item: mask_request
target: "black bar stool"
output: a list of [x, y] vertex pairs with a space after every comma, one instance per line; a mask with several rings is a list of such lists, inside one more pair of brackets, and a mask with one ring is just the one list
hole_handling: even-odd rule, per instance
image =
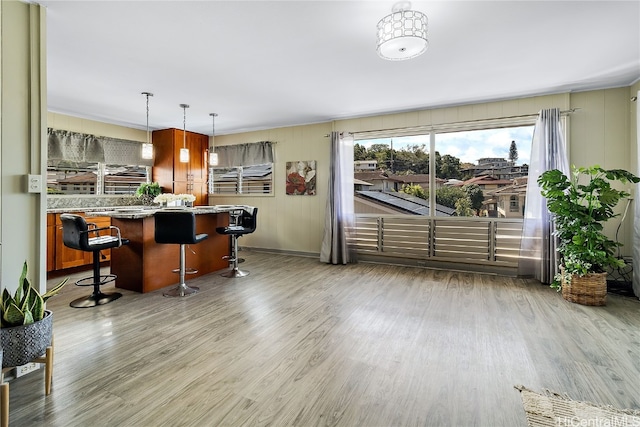
[[74, 300], [69, 305], [75, 308], [87, 308], [106, 304], [121, 297], [122, 293], [115, 293], [105, 294], [100, 290], [100, 286], [114, 281], [117, 277], [115, 274], [100, 275], [100, 250], [115, 248], [128, 244], [129, 240], [121, 237], [119, 228], [114, 226], [99, 228], [95, 224], [87, 222], [83, 216], [65, 213], [60, 216], [63, 228], [63, 242], [65, 246], [78, 250], [93, 253], [93, 275], [76, 281], [77, 286], [94, 286], [92, 295]]
[[186, 264], [185, 247], [189, 244], [196, 244], [208, 238], [208, 234], [196, 234], [195, 220], [195, 216], [194, 212], [187, 210], [169, 210], [165, 211], [158, 211], [154, 214], [155, 228], [155, 242], [163, 244], [180, 244], [180, 268], [173, 271], [179, 273], [180, 277], [180, 282], [178, 286], [171, 290], [163, 293], [163, 295], [168, 297], [185, 296], [196, 293], [199, 289], [198, 287], [190, 287], [185, 284], [185, 274], [190, 273], [196, 273], [198, 270], [188, 270]]
[[[257, 214], [258, 208], [254, 207], [244, 207], [237, 217], [235, 223], [225, 227], [220, 227], [216, 228], [217, 233], [231, 236], [231, 254], [229, 257], [225, 257], [230, 263], [231, 269], [228, 271], [221, 274], [221, 276], [232, 278], [242, 277], [247, 276], [250, 272], [238, 270], [239, 261], [238, 246], [238, 238], [243, 235], [252, 233], [256, 230], [257, 220]], [[231, 217], [235, 216], [232, 212]]]

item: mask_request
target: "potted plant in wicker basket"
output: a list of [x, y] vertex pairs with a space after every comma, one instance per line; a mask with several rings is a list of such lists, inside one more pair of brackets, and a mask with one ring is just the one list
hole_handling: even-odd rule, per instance
[[44, 304], [48, 298], [58, 293], [66, 283], [68, 279], [63, 280], [49, 291], [42, 295], [31, 285], [27, 277], [27, 265], [25, 261], [16, 293], [12, 296], [5, 287], [0, 304], [1, 319], [0, 338], [0, 346], [3, 350], [2, 367], [11, 367], [23, 365], [44, 354], [47, 347], [51, 345], [52, 333], [52, 312], [45, 309]]
[[559, 242], [557, 250], [561, 256], [561, 272], [553, 279], [552, 287], [562, 291], [562, 295], [566, 300], [586, 305], [605, 305], [607, 289], [606, 282], [607, 268], [624, 267], [624, 261], [615, 256], [615, 250], [622, 244], [609, 238], [603, 233], [604, 223], [617, 215], [613, 210], [619, 201], [628, 197], [629, 192], [611, 187], [613, 183], [627, 184], [640, 182], [639, 178], [627, 171], [618, 169], [606, 170], [597, 165], [589, 167], [572, 167], [572, 176], [568, 177], [557, 169], [544, 172], [538, 179], [542, 194], [547, 200], [547, 206], [555, 222], [555, 233]]

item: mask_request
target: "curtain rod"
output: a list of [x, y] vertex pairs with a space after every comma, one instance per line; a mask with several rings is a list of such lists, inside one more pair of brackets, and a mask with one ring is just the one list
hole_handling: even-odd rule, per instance
[[[432, 126], [448, 126], [465, 123], [476, 123], [500, 120], [517, 119], [522, 118], [537, 117], [540, 113], [533, 113], [531, 114], [510, 116], [490, 119], [481, 119], [458, 122], [445, 123], [436, 125], [424, 125], [412, 127], [398, 128], [394, 128], [382, 129], [371, 131], [364, 131], [361, 133], [373, 132], [387, 132], [404, 130], [412, 128], [419, 128]], [[562, 115], [567, 115], [575, 112], [582, 109], [580, 108], [573, 108], [566, 110], [561, 110], [560, 113]], [[361, 132], [345, 132], [352, 135], [355, 133], [359, 133]], [[331, 134], [325, 134], [324, 137], [329, 137]]]
[[[346, 132], [347, 131], [343, 132], [339, 132], [340, 135], [347, 134], [351, 135], [354, 133], [350, 132]], [[325, 134], [324, 137], [330, 137], [330, 134]]]

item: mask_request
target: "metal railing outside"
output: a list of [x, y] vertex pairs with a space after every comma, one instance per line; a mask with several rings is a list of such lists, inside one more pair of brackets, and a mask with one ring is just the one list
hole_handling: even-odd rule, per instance
[[517, 269], [523, 219], [519, 218], [458, 217], [432, 218], [421, 216], [395, 215], [356, 214], [355, 246], [358, 255], [396, 259], [413, 260], [415, 265], [428, 265], [428, 261], [483, 266], [483, 271], [493, 267], [504, 269]]

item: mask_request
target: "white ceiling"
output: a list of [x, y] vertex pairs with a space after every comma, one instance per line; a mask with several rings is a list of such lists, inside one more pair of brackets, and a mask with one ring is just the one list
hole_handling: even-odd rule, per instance
[[390, 62], [376, 56], [376, 23], [390, 12], [395, 1], [69, 1], [40, 0], [47, 9], [48, 107], [50, 111], [142, 129], [146, 126], [145, 90], [155, 94], [150, 100], [150, 128], [183, 127], [182, 103], [189, 104], [186, 129], [211, 135], [212, 121], [208, 113], [217, 112], [216, 135], [377, 114], [544, 94], [632, 85], [640, 76], [640, 1], [414, 1], [411, 7], [429, 16], [429, 50], [413, 60]]

